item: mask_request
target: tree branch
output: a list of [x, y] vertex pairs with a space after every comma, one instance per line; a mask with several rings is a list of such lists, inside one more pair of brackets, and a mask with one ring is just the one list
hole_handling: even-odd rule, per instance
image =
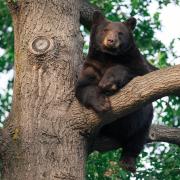
[[[166, 142], [178, 145], [180, 145], [180, 129], [178, 128], [172, 128], [160, 125], [152, 125], [150, 129], [149, 134], [147, 141], [147, 143], [156, 142]], [[91, 145], [89, 149], [89, 153], [94, 152], [92, 151], [97, 150], [102, 152], [106, 152], [112, 150], [114, 150], [120, 148], [120, 146], [119, 142], [114, 139], [109, 137], [99, 136], [95, 138], [92, 145]]]
[[[176, 66], [154, 72], [144, 76], [134, 78], [132, 81], [117, 94], [109, 98], [111, 102], [112, 107], [112, 111], [108, 112], [103, 115], [98, 115], [91, 111], [84, 108], [84, 112], [88, 122], [92, 128], [97, 125], [101, 124], [100, 126], [111, 122], [134, 111], [140, 107], [164, 96], [175, 94], [180, 94], [180, 65]], [[158, 125], [152, 125], [149, 134], [148, 142], [158, 141], [162, 141], [180, 145], [180, 129], [176, 128], [169, 128], [164, 126]], [[83, 0], [82, 6], [80, 12], [80, 22], [88, 29], [90, 29], [91, 25], [92, 18], [94, 11], [101, 10], [92, 5], [85, 0]]]
[[82, 24], [89, 30], [90, 30], [92, 19], [94, 11], [100, 11], [100, 10], [99, 8], [92, 5], [86, 0], [82, 0], [82, 5], [80, 11], [80, 20], [81, 24]]
[[112, 105], [112, 110], [103, 114], [97, 114], [92, 111], [82, 107], [84, 115], [87, 121], [86, 125], [91, 129], [95, 128], [100, 125], [101, 126], [108, 124], [114, 121], [118, 118], [122, 117], [136, 110], [141, 107], [162, 97], [170, 95], [178, 95], [180, 91], [180, 65], [175, 66], [164, 69], [158, 70], [150, 73], [144, 76], [140, 76], [135, 78], [131, 81], [115, 95], [110, 97], [111, 107]]
[[160, 125], [152, 125], [149, 133], [148, 142], [152, 142], [157, 141], [166, 142], [178, 145], [180, 145], [180, 128], [172, 128]]

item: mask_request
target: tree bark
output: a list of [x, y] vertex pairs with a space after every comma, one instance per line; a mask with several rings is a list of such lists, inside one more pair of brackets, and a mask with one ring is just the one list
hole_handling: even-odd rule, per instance
[[[110, 97], [110, 100], [112, 108], [110, 111], [105, 113], [101, 115], [95, 114], [92, 110], [88, 110], [84, 107], [82, 113], [84, 114], [84, 118], [87, 119], [87, 125], [91, 128], [99, 126], [99, 124], [104, 125], [112, 122], [117, 120], [117, 118], [119, 118], [128, 114], [147, 104], [156, 100], [162, 97], [170, 95], [179, 95], [180, 89], [180, 65], [175, 65], [177, 66], [170, 67], [168, 68], [155, 71], [143, 76], [140, 76], [135, 78], [131, 81], [123, 88], [116, 94]], [[75, 107], [79, 105], [74, 104], [74, 108]]]
[[15, 40], [15, 74], [13, 103], [11, 113], [3, 131], [3, 139], [6, 140], [1, 148], [1, 153], [3, 160], [3, 178], [7, 180], [37, 180], [44, 179], [50, 180], [57, 179], [77, 180], [84, 179], [84, 170], [86, 155], [86, 142], [80, 132], [81, 123], [83, 123], [83, 119], [76, 119], [71, 110], [71, 105], [74, 100], [74, 85], [77, 69], [82, 58], [82, 50], [83, 40], [79, 30], [80, 4], [81, 0], [63, 0], [59, 1], [35, 0], [18, 2], [19, 8], [15, 14], [12, 10]]
[[156, 142], [160, 141], [162, 142], [166, 142], [179, 145], [180, 147], [180, 130], [177, 128], [171, 128], [161, 125], [152, 125], [149, 133], [149, 137], [147, 142]]
[[91, 134], [96, 128], [113, 121], [135, 110], [143, 105], [163, 96], [172, 94], [180, 90], [180, 66], [155, 72], [142, 77], [138, 77], [132, 81], [116, 95], [110, 98], [112, 105], [112, 111], [107, 113], [103, 116], [97, 115], [92, 111], [82, 107], [74, 97], [74, 85], [79, 66], [82, 62], [82, 37], [79, 30], [80, 10], [84, 17], [91, 17], [87, 22], [91, 22], [92, 12], [88, 15], [87, 11], [83, 14], [82, 8], [84, 0], [63, 0], [59, 1], [35, 0], [18, 0], [18, 7], [14, 13], [14, 6], [9, 6], [12, 11], [15, 40], [15, 74], [13, 102], [12, 109], [9, 117], [2, 132], [2, 142], [0, 148], [1, 155], [3, 162], [3, 178], [6, 180], [39, 180], [43, 179], [51, 180], [55, 179], [72, 180], [80, 180], [84, 179], [84, 170], [87, 151], [87, 144], [86, 139], [83, 135]]
[[91, 4], [86, 0], [82, 0], [82, 3], [80, 9], [80, 20], [81, 24], [83, 24], [89, 31], [90, 29], [92, 20], [93, 14], [95, 11], [100, 11], [100, 9], [98, 7], [94, 6]]

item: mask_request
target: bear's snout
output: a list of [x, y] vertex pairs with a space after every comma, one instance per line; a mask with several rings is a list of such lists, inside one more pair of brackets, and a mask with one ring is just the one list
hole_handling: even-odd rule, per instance
[[118, 34], [111, 32], [107, 33], [107, 34], [104, 39], [103, 44], [105, 47], [110, 48], [114, 48], [112, 49], [117, 48], [120, 46], [120, 42], [118, 36]]

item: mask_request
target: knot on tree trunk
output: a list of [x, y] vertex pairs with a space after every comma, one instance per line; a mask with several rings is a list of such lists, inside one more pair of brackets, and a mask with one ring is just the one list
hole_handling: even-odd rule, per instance
[[45, 36], [38, 36], [36, 37], [30, 41], [29, 46], [29, 51], [35, 55], [44, 55], [48, 52], [54, 49], [54, 43], [53, 39], [50, 38]]

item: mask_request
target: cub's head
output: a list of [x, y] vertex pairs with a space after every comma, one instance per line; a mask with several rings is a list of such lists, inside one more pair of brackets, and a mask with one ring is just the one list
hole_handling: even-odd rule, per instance
[[106, 19], [100, 12], [96, 11], [93, 16], [93, 19], [91, 33], [91, 43], [90, 45], [94, 47], [96, 50], [110, 54], [115, 55], [119, 55], [123, 54], [129, 50], [133, 44], [133, 39], [132, 32], [134, 29], [136, 25], [136, 19], [134, 18], [133, 17], [124, 22], [113, 22], [109, 20]]

